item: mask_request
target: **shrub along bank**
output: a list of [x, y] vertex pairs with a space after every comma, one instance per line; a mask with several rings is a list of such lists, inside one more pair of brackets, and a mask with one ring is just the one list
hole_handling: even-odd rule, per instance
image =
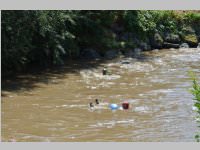
[[[193, 82], [193, 86], [192, 86], [193, 88], [189, 91], [193, 94], [194, 98], [194, 109], [197, 113], [197, 115], [196, 119], [198, 123], [200, 125], [200, 85], [198, 81], [197, 82], [197, 78], [193, 72], [190, 72], [189, 74]], [[200, 142], [200, 133], [197, 133], [195, 136], [196, 141], [199, 142]], [[199, 127], [200, 127], [199, 125], [198, 128]]]

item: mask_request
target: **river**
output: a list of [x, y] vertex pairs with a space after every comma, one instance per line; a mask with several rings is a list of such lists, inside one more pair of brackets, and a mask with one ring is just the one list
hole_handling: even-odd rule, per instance
[[[193, 96], [189, 93], [192, 83], [188, 75], [188, 71], [193, 71], [200, 77], [200, 49], [166, 49], [164, 50], [154, 50], [149, 52], [145, 52], [133, 58], [123, 57], [111, 60], [103, 61], [96, 61], [88, 63], [74, 61], [56, 71], [47, 71], [39, 75], [35, 74], [20, 75], [17, 79], [4, 81], [6, 85], [2, 87], [1, 112], [1, 121], [2, 141], [42, 141], [46, 142], [51, 141], [63, 142], [66, 141], [70, 142], [77, 141], [108, 141], [119, 142], [123, 141], [132, 142], [164, 142], [195, 141], [194, 136], [198, 130], [195, 118], [196, 114], [193, 110]], [[112, 103], [120, 104], [124, 101], [128, 101], [131, 106], [129, 110], [119, 110], [113, 111], [109, 109], [108, 105]], [[93, 102], [96, 98], [100, 99], [100, 105], [91, 110], [88, 106], [88, 102]], [[105, 66], [110, 71], [110, 75], [102, 75], [102, 70]]]

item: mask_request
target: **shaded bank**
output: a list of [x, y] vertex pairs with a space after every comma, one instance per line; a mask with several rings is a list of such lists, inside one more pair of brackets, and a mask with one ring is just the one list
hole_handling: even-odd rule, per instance
[[[61, 80], [68, 77], [69, 74], [75, 74], [79, 75], [81, 71], [87, 69], [91, 70], [100, 67], [104, 68], [105, 66], [104, 65], [109, 59], [102, 57], [100, 58], [102, 59], [87, 59], [71, 60], [66, 61], [64, 65], [60, 66], [53, 67], [45, 69], [45, 68], [34, 68], [29, 69], [25, 72], [17, 73], [12, 76], [10, 76], [3, 78], [1, 85], [2, 91], [2, 97], [7, 96], [7, 92], [27, 92], [39, 87], [38, 85], [41, 84], [46, 84], [44, 85], [53, 84], [58, 84], [58, 82], [53, 82], [56, 80]], [[132, 58], [140, 62], [146, 62], [151, 59], [150, 57], [144, 54], [139, 54], [141, 55], [133, 55]], [[120, 54], [115, 57], [112, 58], [121, 57], [125, 58], [127, 57], [131, 57], [129, 54], [129, 56]]]

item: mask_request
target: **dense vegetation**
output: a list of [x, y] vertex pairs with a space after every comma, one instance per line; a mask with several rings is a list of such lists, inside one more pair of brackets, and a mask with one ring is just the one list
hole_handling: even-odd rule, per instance
[[[191, 72], [190, 75], [193, 81], [193, 89], [191, 89], [191, 93], [193, 94], [195, 103], [194, 102], [194, 107], [198, 114], [197, 118], [197, 122], [200, 124], [200, 84], [198, 84], [197, 79], [198, 78], [194, 75], [195, 74]], [[197, 135], [195, 137], [198, 142], [200, 142], [200, 133], [197, 133]], [[198, 126], [200, 127], [200, 125]]]
[[[29, 11], [2, 11], [1, 15], [2, 39], [2, 75], [4, 76], [18, 72], [24, 71], [28, 68], [37, 67], [41, 67], [43, 68], [56, 65], [62, 65], [67, 59], [71, 58], [76, 59], [80, 57], [86, 49], [95, 49], [102, 57], [107, 50], [116, 49], [123, 51], [140, 47], [145, 50], [149, 50], [155, 48], [163, 48], [163, 46], [169, 47], [175, 43], [187, 42], [192, 46], [196, 46], [199, 40], [200, 30], [200, 13], [198, 12], [153, 11], [72, 11], [46, 11]], [[146, 43], [150, 45], [146, 48], [141, 47], [141, 43]], [[168, 43], [163, 44], [164, 40], [166, 40]], [[168, 39], [164, 39], [166, 36]], [[172, 43], [170, 46], [169, 42]]]

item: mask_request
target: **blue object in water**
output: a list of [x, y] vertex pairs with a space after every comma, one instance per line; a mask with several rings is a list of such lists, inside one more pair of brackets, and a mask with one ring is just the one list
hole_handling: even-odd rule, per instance
[[114, 110], [118, 109], [118, 105], [116, 104], [110, 104], [110, 109]]

